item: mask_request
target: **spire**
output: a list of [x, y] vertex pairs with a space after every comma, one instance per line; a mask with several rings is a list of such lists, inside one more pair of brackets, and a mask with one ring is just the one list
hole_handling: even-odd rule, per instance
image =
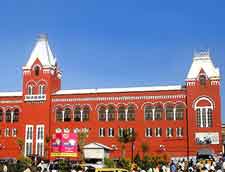
[[48, 38], [46, 34], [39, 34], [35, 45], [32, 51], [28, 61], [26, 65], [23, 67], [26, 69], [31, 69], [32, 66], [36, 60], [37, 58], [40, 61], [43, 67], [55, 67], [56, 65], [56, 58], [54, 57], [52, 52], [48, 43]]
[[204, 70], [208, 78], [213, 79], [220, 79], [220, 77], [219, 68], [216, 68], [213, 63], [210, 56], [209, 50], [205, 51], [195, 52], [194, 55], [192, 64], [187, 76], [186, 80], [193, 80], [197, 78], [198, 78], [199, 72], [202, 70]]

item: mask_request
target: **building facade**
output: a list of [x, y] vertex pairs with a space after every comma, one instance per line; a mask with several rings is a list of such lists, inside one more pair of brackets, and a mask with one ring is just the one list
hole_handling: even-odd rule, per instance
[[[134, 131], [137, 135], [133, 148], [129, 143], [126, 146], [126, 156], [131, 157], [132, 149], [135, 153], [142, 152], [141, 147], [143, 143], [148, 144], [149, 148], [149, 153], [161, 153], [166, 152], [175, 157], [180, 157], [195, 156], [197, 151], [203, 148], [207, 148], [216, 153], [222, 152], [221, 119], [220, 84], [220, 78], [219, 69], [215, 67], [208, 52], [202, 52], [195, 54], [184, 85], [147, 87], [113, 88], [97, 89], [61, 90], [61, 73], [56, 60], [49, 46], [47, 36], [41, 35], [38, 39], [30, 56], [26, 65], [22, 67], [23, 79], [22, 81], [23, 85], [21, 92], [4, 92], [0, 93], [0, 157], [14, 157], [18, 158], [22, 151], [26, 155], [30, 155], [34, 154], [50, 158], [51, 147], [51, 143], [50, 139], [54, 133], [66, 130], [71, 132], [88, 131], [87, 144], [96, 143], [103, 145], [111, 149], [110, 156], [115, 158], [121, 156], [121, 144], [117, 139], [123, 135], [123, 130], [127, 129], [132, 132]], [[24, 146], [19, 146], [18, 140], [22, 141]]]

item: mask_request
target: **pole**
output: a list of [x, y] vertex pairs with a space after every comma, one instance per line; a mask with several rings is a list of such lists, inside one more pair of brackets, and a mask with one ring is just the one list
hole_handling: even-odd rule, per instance
[[132, 146], [131, 153], [131, 161], [133, 164], [133, 159], [134, 149], [133, 151], [134, 147], [134, 142], [132, 140], [131, 145]]

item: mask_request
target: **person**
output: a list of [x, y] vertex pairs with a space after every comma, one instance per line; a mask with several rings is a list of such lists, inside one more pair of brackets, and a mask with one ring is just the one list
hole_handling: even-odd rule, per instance
[[30, 167], [28, 167], [23, 171], [26, 172], [31, 172], [31, 171]]
[[173, 161], [172, 159], [170, 166], [170, 172], [176, 172], [176, 166], [174, 162]]
[[8, 170], [7, 165], [5, 163], [3, 166], [3, 172], [7, 172]]

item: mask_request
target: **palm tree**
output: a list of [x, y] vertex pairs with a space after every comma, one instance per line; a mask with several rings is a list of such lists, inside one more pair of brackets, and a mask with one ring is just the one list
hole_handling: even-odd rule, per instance
[[81, 164], [82, 162], [83, 164], [85, 160], [84, 159], [84, 155], [83, 148], [86, 142], [86, 138], [88, 137], [88, 133], [84, 131], [80, 131], [79, 133], [78, 131], [78, 142], [80, 153]]
[[144, 158], [147, 152], [148, 154], [149, 149], [149, 145], [145, 142], [143, 142], [141, 146], [142, 152], [143, 152], [143, 156]]
[[46, 136], [45, 139], [46, 143], [45, 141], [45, 157], [48, 158], [49, 142], [50, 144], [51, 138], [50, 136]]
[[[132, 131], [131, 132], [129, 128], [125, 128], [125, 130], [124, 128], [122, 134], [118, 139], [122, 146], [121, 145], [122, 154], [122, 158], [125, 158], [126, 150], [126, 144], [128, 143], [132, 143], [132, 154], [133, 154], [133, 145], [136, 139], [136, 132], [134, 130]], [[133, 159], [133, 155], [132, 155], [132, 159]]]

